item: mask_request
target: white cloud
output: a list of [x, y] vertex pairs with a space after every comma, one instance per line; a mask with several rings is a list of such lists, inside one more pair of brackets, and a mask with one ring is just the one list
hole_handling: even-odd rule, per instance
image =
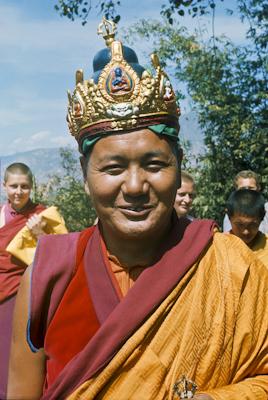
[[0, 64], [10, 64], [20, 69], [20, 71], [31, 72], [48, 73], [54, 71], [58, 73], [61, 71], [70, 73], [70, 67], [77, 63], [77, 68], [79, 68], [81, 62], [85, 63], [88, 59], [87, 55], [97, 51], [101, 42], [88, 40], [96, 35], [97, 25], [97, 20], [90, 23], [83, 28], [80, 21], [71, 22], [66, 19], [36, 20], [32, 19], [28, 16], [23, 14], [18, 7], [6, 6], [0, 5], [0, 43], [1, 55]]
[[76, 145], [75, 139], [69, 135], [65, 135], [63, 136], [58, 136], [51, 138], [50, 142], [56, 147], [64, 147], [69, 145], [74, 146]]
[[0, 145], [0, 153], [6, 155], [13, 154], [17, 152], [21, 152], [33, 150], [38, 148], [61, 147], [69, 146], [73, 147], [77, 146], [74, 138], [67, 134], [59, 135], [53, 132], [49, 131], [39, 131], [28, 137], [22, 136], [18, 137], [17, 136], [15, 140], [8, 143], [3, 146]]
[[44, 140], [44, 139], [48, 139], [50, 137], [51, 133], [52, 132], [46, 131], [41, 131], [39, 132], [38, 132], [34, 134], [30, 137], [30, 140], [33, 142], [37, 142], [37, 143]]

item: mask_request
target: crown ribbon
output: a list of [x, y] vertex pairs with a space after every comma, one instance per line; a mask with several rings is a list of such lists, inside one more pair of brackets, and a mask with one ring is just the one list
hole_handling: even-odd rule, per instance
[[110, 61], [106, 63], [96, 79], [85, 80], [81, 69], [76, 72], [76, 86], [73, 94], [68, 92], [69, 105], [67, 117], [70, 133], [77, 139], [81, 152], [83, 147], [83, 141], [88, 138], [90, 139], [111, 132], [129, 131], [153, 125], [164, 124], [178, 132], [179, 128], [178, 120], [179, 112], [174, 91], [165, 72], [161, 69], [157, 55], [153, 53], [151, 60], [156, 74], [152, 75], [141, 67], [138, 71], [124, 56], [125, 48], [120, 41], [114, 40], [116, 25], [104, 18], [98, 29], [98, 33], [103, 35], [111, 54]]

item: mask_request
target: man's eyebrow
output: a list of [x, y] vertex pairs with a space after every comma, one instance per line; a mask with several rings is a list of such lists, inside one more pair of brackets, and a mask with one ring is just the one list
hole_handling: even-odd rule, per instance
[[152, 151], [145, 153], [143, 157], [146, 158], [151, 158], [161, 156], [165, 153], [164, 152], [160, 150], [156, 150], [158, 151]]
[[[122, 161], [126, 160], [126, 156], [118, 155], [119, 154], [116, 154], [112, 155], [104, 155], [101, 160], [102, 161], [108, 161], [113, 160], [118, 161]], [[164, 152], [159, 150], [160, 151], [150, 151], [143, 154], [141, 158], [144, 159], [150, 158], [163, 156], [164, 154]]]

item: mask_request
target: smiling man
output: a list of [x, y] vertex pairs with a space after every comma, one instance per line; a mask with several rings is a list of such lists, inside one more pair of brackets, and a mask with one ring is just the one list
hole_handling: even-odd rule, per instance
[[[175, 215], [174, 202], [180, 179], [181, 150], [178, 145], [178, 110], [174, 91], [156, 56], [152, 56], [155, 73], [151, 74], [139, 65], [135, 52], [114, 39], [114, 24], [104, 19], [99, 29], [108, 45], [94, 57], [94, 78], [85, 81], [81, 70], [77, 71], [75, 92], [69, 95], [68, 120], [70, 130], [78, 142], [85, 179], [85, 187], [98, 214], [98, 224], [84, 231], [62, 236], [41, 238], [33, 267], [25, 274], [16, 307], [8, 390], [9, 399], [50, 399], [164, 400], [168, 399], [229, 400], [266, 400], [268, 392], [267, 374], [268, 370], [268, 300], [267, 295], [268, 271], [235, 236], [215, 232], [215, 222], [208, 220], [191, 220]], [[113, 78], [118, 67], [129, 85], [122, 85]]]

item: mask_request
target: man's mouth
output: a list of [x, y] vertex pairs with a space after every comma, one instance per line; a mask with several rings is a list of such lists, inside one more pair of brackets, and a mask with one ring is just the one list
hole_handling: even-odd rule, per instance
[[132, 206], [128, 207], [122, 207], [125, 209], [138, 212], [142, 211], [147, 208], [145, 208], [141, 206]]
[[146, 215], [150, 212], [153, 207], [148, 205], [130, 205], [128, 206], [122, 206], [118, 207], [122, 213], [128, 216], [134, 216], [141, 217]]

